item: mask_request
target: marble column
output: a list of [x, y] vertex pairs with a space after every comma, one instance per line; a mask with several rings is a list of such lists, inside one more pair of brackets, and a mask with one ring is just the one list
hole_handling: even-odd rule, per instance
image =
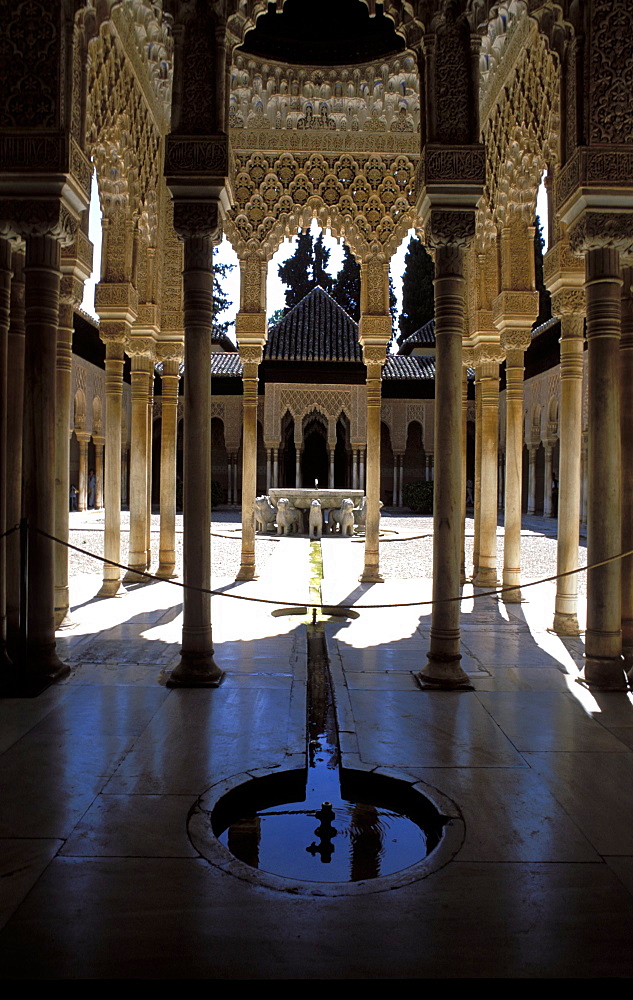
[[54, 541], [39, 532], [55, 535], [55, 376], [61, 271], [59, 242], [54, 236], [28, 236], [26, 244], [25, 287], [25, 334], [23, 476], [24, 511], [29, 527], [27, 632], [26, 663], [22, 664], [28, 684], [38, 688], [69, 674], [69, 668], [60, 660], [55, 648], [55, 576]]
[[400, 471], [399, 482], [398, 505], [401, 509], [403, 506], [403, 498], [404, 476], [404, 455], [401, 454], [399, 457], [399, 467]]
[[153, 371], [153, 359], [145, 351], [143, 344], [135, 346], [133, 336], [125, 349], [131, 356], [132, 367], [131, 378], [131, 400], [132, 404], [130, 442], [130, 514], [129, 547], [127, 563], [130, 568], [125, 575], [125, 581], [132, 582], [144, 581], [145, 577], [139, 576], [147, 569], [147, 520], [148, 454], [148, 436], [147, 403]]
[[435, 275], [436, 388], [435, 399], [436, 412], [442, 417], [435, 420], [434, 453], [437, 457], [434, 492], [433, 575], [433, 601], [428, 662], [418, 675], [425, 685], [454, 688], [471, 686], [469, 680], [461, 665], [459, 618], [460, 608], [461, 493], [462, 351], [465, 309], [464, 250], [454, 244], [436, 247]]
[[433, 455], [428, 453], [425, 457], [425, 465], [426, 481], [433, 481]]
[[[11, 373], [11, 401], [7, 412], [6, 518], [8, 527], [18, 524], [22, 515], [22, 452], [25, 331], [24, 300], [24, 252], [12, 250], [13, 277], [11, 282], [10, 321], [8, 336], [8, 369]], [[16, 658], [19, 632], [20, 544], [19, 534], [15, 532], [6, 539], [7, 621], [7, 648], [12, 659]], [[68, 505], [68, 489], [66, 500]]]
[[152, 370], [149, 381], [147, 403], [147, 456], [146, 489], [146, 562], [145, 567], [148, 572], [151, 567], [152, 556], [151, 551], [151, 525], [152, 503], [152, 465], [153, 443], [153, 422], [154, 400], [154, 363], [152, 363]]
[[547, 442], [544, 447], [544, 487], [543, 510], [543, 516], [552, 517], [552, 485], [553, 475], [552, 460], [553, 446]]
[[301, 471], [301, 461], [302, 443], [295, 440], [295, 451], [296, 455], [295, 470], [295, 488], [299, 488], [302, 486]]
[[91, 436], [89, 432], [81, 431], [74, 431], [79, 445], [79, 464], [78, 487], [78, 510], [83, 511], [87, 510], [88, 453], [88, 445]]
[[480, 499], [479, 508], [478, 565], [474, 585], [482, 587], [494, 587], [498, 584], [497, 569], [497, 466], [499, 423], [499, 363], [501, 359], [500, 349], [495, 346], [483, 344], [475, 348], [479, 380], [481, 432], [480, 445], [481, 456], [480, 469]]
[[331, 445], [329, 445], [329, 465], [328, 486], [329, 490], [334, 488], [334, 468], [335, 448]]
[[521, 527], [523, 435], [523, 398], [524, 352], [531, 342], [531, 329], [519, 330], [515, 329], [502, 333], [502, 343], [506, 358], [506, 443], [503, 586], [509, 588], [502, 596], [505, 603], [517, 603], [521, 602], [520, 581], [520, 549]]
[[107, 322], [101, 321], [100, 334], [106, 345], [105, 378], [106, 410], [104, 505], [105, 509], [104, 558], [112, 560], [112, 564], [104, 564], [102, 585], [99, 592], [99, 597], [111, 597], [124, 593], [121, 583], [121, 569], [113, 563], [121, 563], [120, 534], [121, 490], [121, 430], [124, 352], [127, 325], [123, 322]]
[[267, 446], [266, 449], [266, 492], [269, 493], [272, 483], [272, 448]]
[[[55, 536], [63, 542], [69, 542], [69, 440], [72, 378], [73, 299], [63, 290], [68, 281], [64, 275], [62, 279], [62, 299], [60, 303], [56, 366], [56, 414], [55, 437]], [[69, 608], [69, 589], [68, 582], [69, 550], [59, 543], [55, 548], [55, 624], [58, 629], [67, 619]]]
[[476, 370], [475, 393], [475, 459], [473, 493], [473, 513], [474, 527], [473, 550], [473, 580], [477, 577], [479, 569], [479, 554], [481, 522], [480, 518], [481, 502], [481, 464], [482, 442], [482, 396], [479, 365]]
[[361, 448], [359, 451], [359, 484], [358, 488], [365, 490], [365, 449]]
[[278, 463], [279, 449], [275, 446], [273, 453], [273, 485], [276, 489], [279, 484]]
[[158, 577], [169, 579], [176, 577], [176, 464], [179, 376], [181, 359], [176, 350], [170, 349], [167, 357], [163, 349], [159, 348], [162, 359], [161, 394], [162, 403], [161, 418], [160, 493], [160, 532]]
[[[622, 551], [633, 551], [633, 476], [631, 470], [633, 462], [633, 408], [623, 402], [621, 408], [622, 488]], [[623, 282], [621, 300], [620, 384], [623, 401], [627, 399], [633, 385], [633, 267], [627, 266], [622, 269]], [[627, 670], [633, 665], [633, 556], [629, 556], [622, 560], [622, 644]]]
[[352, 451], [352, 489], [358, 489], [358, 449], [354, 448]]
[[104, 503], [104, 453], [105, 437], [98, 435], [93, 435], [93, 440], [95, 448], [95, 476], [96, 480], [95, 497], [95, 510], [103, 509]]
[[466, 583], [465, 534], [467, 477], [467, 427], [468, 405], [468, 388], [467, 367], [472, 364], [472, 348], [463, 346], [462, 391], [461, 462], [461, 523], [460, 583]]
[[210, 525], [211, 521], [211, 334], [213, 322], [213, 269], [212, 256], [213, 242], [211, 236], [185, 236], [184, 244], [183, 294], [185, 339], [184, 462], [183, 575], [184, 591], [181, 659], [167, 682], [169, 686], [200, 687], [217, 687], [223, 677], [223, 672], [214, 661], [211, 618], [211, 595], [207, 592], [211, 587]]
[[[619, 251], [610, 249], [588, 250], [585, 256], [587, 309], [587, 359], [589, 378], [589, 414], [587, 562], [591, 564], [618, 555], [622, 550], [622, 516], [620, 418], [620, 377], [621, 279]], [[626, 682], [622, 666], [621, 593], [621, 562], [617, 560], [587, 571], [587, 628], [585, 644], [585, 683], [602, 690], [624, 690]]]
[[535, 512], [536, 506], [536, 457], [539, 446], [532, 443], [528, 449], [528, 495], [527, 514], [532, 516]]
[[8, 240], [0, 237], [0, 537], [0, 593], [0, 665], [10, 666], [6, 650], [7, 631], [6, 610], [7, 589], [6, 564], [6, 552], [7, 544], [4, 533], [9, 525], [7, 519], [7, 451], [8, 439], [7, 435], [8, 393], [8, 343], [10, 320], [12, 268], [12, 254], [11, 245]]
[[[589, 389], [588, 396], [588, 423], [589, 433], [588, 456], [588, 531], [587, 560], [590, 565], [621, 553], [622, 494], [621, 489], [620, 369], [621, 285], [619, 252], [615, 249], [589, 249], [585, 255]], [[617, 560], [587, 571], [587, 624], [585, 654], [585, 680], [588, 685], [604, 690], [624, 690], [626, 682], [623, 670], [621, 619], [621, 562]]]
[[367, 507], [364, 558], [364, 568], [360, 578], [360, 582], [383, 582], [379, 569], [380, 483], [381, 404], [381, 374], [387, 351], [381, 346], [363, 346], [364, 361], [367, 367], [366, 403], [367, 453], [366, 485]]
[[[578, 565], [579, 528], [581, 481], [582, 401], [584, 339], [582, 314], [567, 312], [561, 315], [561, 398], [559, 428], [559, 476], [557, 574], [567, 573]], [[577, 575], [559, 577], [557, 584], [553, 630], [559, 634], [576, 635], [580, 632], [577, 617], [577, 596], [578, 584]]]
[[[242, 447], [242, 534], [241, 563], [236, 580], [251, 580], [256, 578], [255, 531], [255, 512], [257, 461], [257, 415], [258, 393], [258, 368], [262, 358], [263, 346], [255, 344], [240, 344], [240, 356], [243, 366], [243, 391], [242, 404], [243, 424]], [[239, 335], [240, 323], [236, 326]]]

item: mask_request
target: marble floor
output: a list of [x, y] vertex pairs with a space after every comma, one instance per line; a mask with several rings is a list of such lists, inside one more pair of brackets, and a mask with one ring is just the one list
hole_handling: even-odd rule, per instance
[[[164, 675], [177, 660], [181, 625], [181, 590], [167, 582], [133, 586], [123, 598], [96, 600], [99, 578], [86, 574], [72, 580], [73, 628], [58, 633], [59, 649], [72, 668], [71, 677], [35, 699], [0, 701], [0, 966], [4, 979], [114, 978], [261, 979], [523, 977], [617, 977], [633, 975], [633, 703], [630, 694], [591, 694], [575, 681], [582, 662], [582, 638], [562, 639], [550, 633], [554, 590], [547, 584], [525, 589], [522, 605], [505, 605], [466, 588], [462, 605], [463, 663], [475, 690], [460, 692], [422, 691], [413, 677], [424, 663], [430, 627], [430, 605], [362, 609], [357, 619], [325, 622], [344, 765], [430, 786], [454, 805], [463, 835], [441, 867], [421, 879], [376, 880], [375, 891], [336, 890], [311, 883], [276, 888], [238, 877], [202, 858], [187, 834], [187, 818], [198, 797], [212, 785], [241, 773], [259, 774], [291, 767], [305, 752], [306, 629], [300, 618], [272, 616], [277, 601], [308, 602], [309, 540], [292, 537], [280, 540], [259, 581], [237, 585], [227, 579], [213, 581], [226, 594], [265, 598], [272, 603], [249, 603], [222, 595], [212, 598], [216, 658], [227, 674], [217, 690], [169, 690]], [[362, 542], [334, 537], [322, 539], [324, 603], [395, 604], [430, 601], [429, 580], [390, 581], [381, 585], [359, 585]]]

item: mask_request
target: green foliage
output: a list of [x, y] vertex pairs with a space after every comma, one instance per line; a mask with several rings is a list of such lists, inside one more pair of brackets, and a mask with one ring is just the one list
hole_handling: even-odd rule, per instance
[[331, 289], [331, 295], [340, 306], [358, 323], [360, 316], [360, 266], [346, 244], [344, 244], [344, 253], [342, 266], [335, 279]]
[[287, 310], [282, 307], [274, 311], [271, 315], [268, 320], [268, 327], [269, 331], [273, 327], [277, 325], [283, 319], [286, 314]]
[[534, 248], [535, 280], [536, 288], [539, 293], [539, 314], [534, 326], [537, 326], [544, 322], [552, 316], [551, 297], [544, 284], [543, 265], [543, 253], [544, 241], [540, 219], [537, 215], [535, 221]]
[[326, 269], [330, 255], [330, 251], [325, 247], [322, 232], [314, 243], [314, 259], [312, 272], [313, 286], [318, 285], [329, 292], [333, 283], [333, 279]]
[[224, 490], [221, 484], [218, 480], [213, 479], [211, 482], [211, 506], [214, 508], [220, 505], [224, 502]]
[[[222, 286], [221, 280], [227, 277], [230, 272], [234, 270], [235, 266], [234, 264], [219, 263], [214, 259], [213, 270], [213, 325], [214, 331], [227, 335], [233, 326], [233, 321], [227, 320], [220, 322], [219, 317], [232, 303]], [[217, 248], [214, 248], [214, 257], [215, 258]]]
[[419, 240], [411, 237], [405, 257], [405, 269], [403, 273], [403, 287], [402, 310], [399, 321], [400, 333], [399, 339], [400, 343], [434, 317], [434, 291], [433, 287], [434, 269], [433, 261]]
[[408, 484], [404, 487], [403, 498], [405, 506], [409, 507], [413, 512], [425, 515], [433, 515], [433, 489], [434, 485], [433, 481], [419, 481]]

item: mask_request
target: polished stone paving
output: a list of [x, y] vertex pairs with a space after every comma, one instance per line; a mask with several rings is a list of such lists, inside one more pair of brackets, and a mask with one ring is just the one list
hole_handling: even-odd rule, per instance
[[[73, 670], [70, 678], [33, 700], [0, 701], [0, 965], [4, 978], [209, 978], [252, 979], [520, 977], [629, 977], [633, 970], [633, 702], [627, 694], [592, 695], [576, 682], [583, 649], [581, 638], [562, 640], [550, 632], [553, 586], [525, 588], [525, 603], [513, 607], [465, 589], [462, 605], [463, 662], [476, 690], [467, 692], [423, 692], [414, 680], [428, 649], [430, 606], [361, 610], [358, 619], [325, 622], [344, 763], [362, 770], [376, 769], [435, 788], [455, 803], [464, 820], [464, 843], [442, 869], [396, 889], [377, 880], [375, 893], [327, 895], [313, 882], [309, 893], [279, 891], [232, 876], [201, 858], [187, 835], [188, 813], [205, 788], [230, 776], [293, 767], [305, 750], [306, 628], [297, 616], [272, 617], [276, 599], [307, 603], [309, 541], [282, 538], [259, 580], [237, 585], [225, 578], [213, 582], [222, 591], [273, 600], [268, 605], [213, 597], [216, 658], [227, 674], [218, 690], [167, 690], [165, 673], [177, 662], [181, 625], [181, 591], [167, 582], [133, 586], [123, 598], [97, 600], [98, 578], [85, 574], [72, 580], [73, 627], [58, 634], [59, 650]], [[430, 600], [429, 580], [388, 581], [381, 585], [359, 585], [363, 545], [348, 539], [323, 539], [323, 600], [362, 605]]]

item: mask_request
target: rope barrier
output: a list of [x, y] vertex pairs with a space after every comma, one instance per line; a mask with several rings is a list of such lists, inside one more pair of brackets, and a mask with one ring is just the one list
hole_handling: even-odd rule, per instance
[[19, 530], [19, 524], [14, 525], [14, 526], [2, 533], [0, 533], [0, 541], [4, 538], [8, 537], [14, 533]]
[[57, 538], [41, 529], [37, 528], [38, 533], [51, 540], [81, 554], [101, 562], [135, 574], [146, 579], [169, 583], [182, 589], [215, 596], [285, 607], [327, 608], [332, 611], [391, 609], [408, 607], [429, 606], [436, 604], [451, 603], [491, 596], [498, 596], [506, 593], [555, 581], [575, 574], [607, 565], [613, 562], [633, 556], [633, 549], [589, 565], [536, 580], [523, 583], [518, 586], [507, 586], [478, 592], [471, 595], [446, 598], [440, 601], [429, 600], [402, 602], [390, 604], [325, 604], [321, 602], [293, 602], [253, 596], [200, 587], [171, 579], [167, 580], [145, 571], [141, 571], [90, 552], [63, 540]]

